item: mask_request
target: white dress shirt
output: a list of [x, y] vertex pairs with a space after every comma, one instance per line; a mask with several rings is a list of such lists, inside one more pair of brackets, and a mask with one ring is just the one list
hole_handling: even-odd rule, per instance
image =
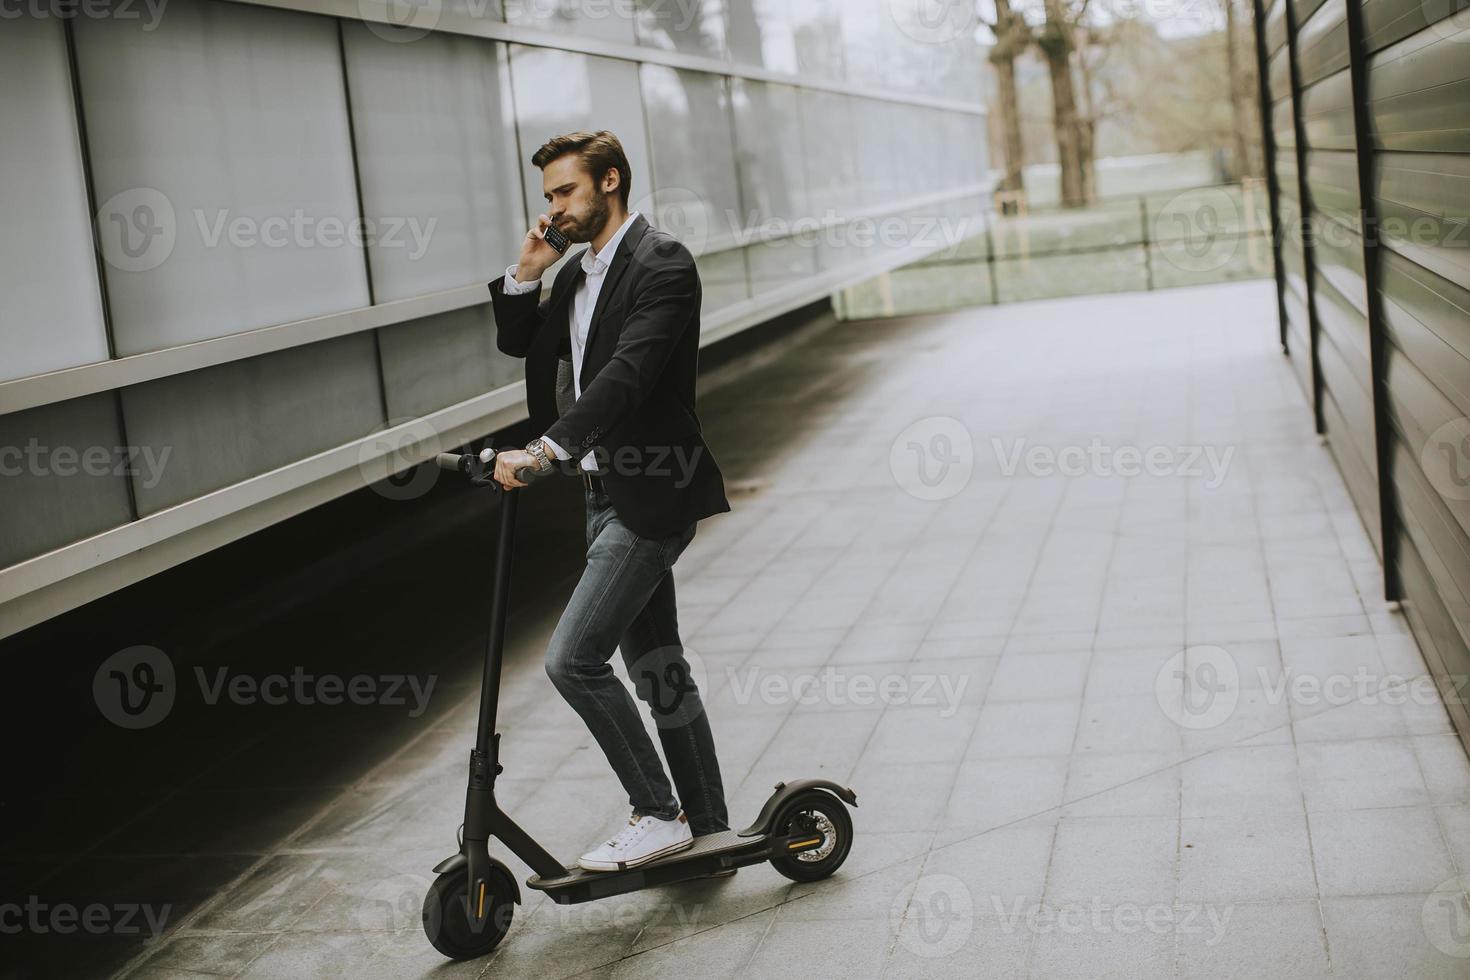
[[[570, 326], [574, 397], [581, 398], [580, 377], [585, 345], [598, 298], [610, 263], [621, 240], [639, 212], [633, 211], [595, 256], [590, 246], [582, 253], [581, 264], [585, 274], [573, 296], [573, 313]], [[503, 288], [505, 295], [514, 295], [535, 290], [541, 279], [520, 283], [515, 278], [518, 263], [507, 268]], [[567, 459], [571, 454], [543, 435], [542, 440], [556, 458]], [[596, 470], [594, 452], [590, 451], [581, 458], [581, 469]]]

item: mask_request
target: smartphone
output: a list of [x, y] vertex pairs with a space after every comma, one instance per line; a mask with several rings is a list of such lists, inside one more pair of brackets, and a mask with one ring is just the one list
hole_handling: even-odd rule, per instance
[[570, 242], [566, 235], [553, 225], [548, 225], [544, 231], [544, 239], [549, 244], [560, 254], [564, 253], [569, 246]]

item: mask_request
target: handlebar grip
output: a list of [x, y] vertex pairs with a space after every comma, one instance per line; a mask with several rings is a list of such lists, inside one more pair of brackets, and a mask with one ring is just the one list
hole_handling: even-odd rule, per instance
[[441, 469], [459, 472], [468, 472], [469, 462], [472, 457], [468, 455], [449, 453], [441, 453], [436, 456], [435, 463]]

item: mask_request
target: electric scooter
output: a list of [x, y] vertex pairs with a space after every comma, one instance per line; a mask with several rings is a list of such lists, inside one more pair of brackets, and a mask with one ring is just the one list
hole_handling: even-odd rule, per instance
[[[853, 827], [847, 807], [858, 805], [854, 791], [829, 780], [811, 778], [777, 785], [749, 827], [697, 837], [691, 846], [670, 856], [618, 871], [589, 871], [559, 862], [499, 808], [494, 796], [496, 777], [504, 770], [499, 760], [499, 735], [495, 730], [519, 489], [504, 490], [493, 478], [496, 451], [488, 448], [477, 454], [439, 454], [436, 465], [468, 476], [474, 485], [500, 495], [500, 531], [496, 547], [493, 596], [485, 656], [475, 745], [471, 750], [464, 820], [457, 853], [433, 868], [438, 876], [426, 895], [422, 915], [426, 935], [433, 947], [453, 960], [470, 960], [490, 953], [505, 936], [522, 893], [508, 867], [489, 854], [488, 841], [495, 837], [534, 871], [525, 886], [547, 893], [558, 904], [580, 903], [764, 862], [789, 879], [806, 883], [830, 877], [844, 862], [852, 845]], [[528, 485], [540, 476], [523, 467], [516, 477]]]

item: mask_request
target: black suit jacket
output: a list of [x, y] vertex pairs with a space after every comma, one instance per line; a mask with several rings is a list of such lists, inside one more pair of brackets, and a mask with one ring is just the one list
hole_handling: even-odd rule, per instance
[[621, 238], [601, 286], [586, 342], [580, 377], [581, 396], [563, 412], [558, 412], [556, 392], [558, 361], [569, 360], [572, 298], [585, 275], [581, 267], [582, 250], [572, 255], [559, 272], [544, 303], [540, 286], [521, 295], [506, 295], [503, 275], [490, 284], [500, 351], [526, 360], [527, 399], [531, 425], [573, 456], [560, 464], [563, 471], [576, 472], [582, 455], [592, 450], [615, 510], [628, 527], [642, 536], [661, 537], [677, 534], [699, 519], [730, 510], [720, 469], [704, 440], [694, 407], [700, 325], [701, 285], [693, 256], [681, 242], [654, 228], [640, 213]]

